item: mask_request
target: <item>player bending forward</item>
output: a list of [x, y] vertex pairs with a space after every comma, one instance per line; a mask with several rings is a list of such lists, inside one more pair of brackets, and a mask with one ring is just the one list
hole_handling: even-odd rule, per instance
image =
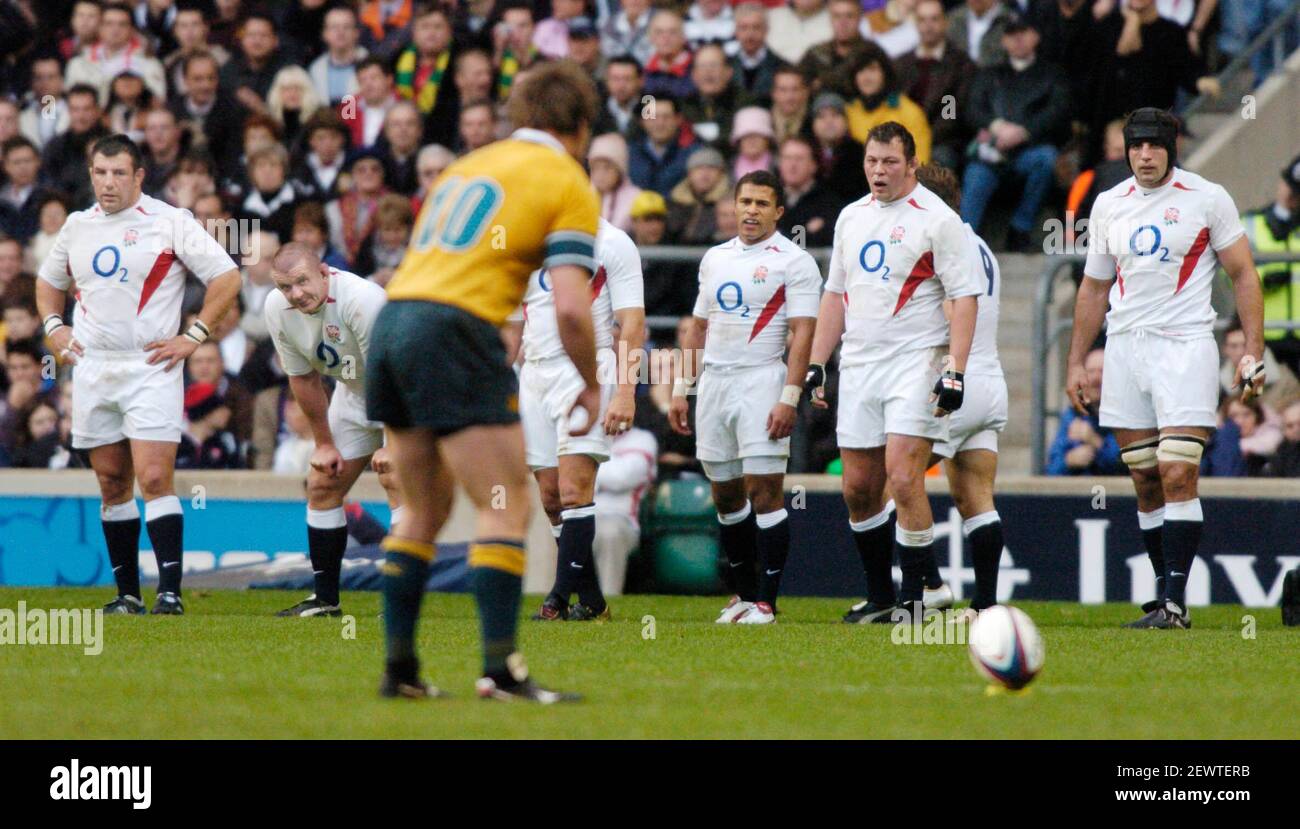
[[[949, 439], [948, 414], [963, 407], [963, 381], [977, 316], [978, 285], [967, 235], [960, 218], [941, 199], [918, 182], [914, 137], [897, 122], [885, 122], [869, 132], [863, 166], [872, 192], [843, 209], [837, 221], [829, 274], [820, 309], [807, 382], [817, 406], [824, 404], [825, 363], [842, 337], [837, 433], [843, 466], [842, 484], [852, 532], [866, 575], [868, 600], [853, 606], [843, 620], [850, 623], [894, 622], [899, 601], [918, 620], [927, 586], [949, 601], [951, 594], [941, 582], [933, 554], [933, 516], [923, 482], [934, 445]], [[896, 547], [902, 571], [901, 593], [895, 598], [891, 560]], [[883, 498], [887, 484], [897, 506], [897, 527], [891, 532], [891, 511]], [[951, 327], [944, 313], [944, 298], [951, 300]]]
[[[242, 283], [235, 262], [189, 213], [141, 193], [145, 170], [141, 151], [126, 135], [112, 135], [95, 142], [89, 164], [96, 205], [68, 217], [42, 267], [36, 285], [38, 307], [52, 347], [62, 360], [75, 364], [73, 375], [72, 445], [88, 451], [102, 494], [101, 520], [119, 596], [104, 608], [109, 613], [144, 614], [138, 571], [140, 519], [133, 492], [137, 480], [145, 503], [144, 520], [158, 565], [159, 583], [153, 614], [183, 614], [180, 594], [183, 542], [183, 510], [174, 490], [173, 473], [183, 422], [183, 364], [235, 302]], [[186, 270], [206, 285], [205, 299], [196, 322], [178, 337]], [[78, 303], [72, 326], [62, 320], [67, 291], [74, 286]]]
[[552, 285], [559, 338], [582, 383], [572, 407], [586, 412], [569, 434], [586, 435], [601, 407], [601, 390], [597, 380], [589, 281], [596, 270], [594, 252], [599, 213], [598, 199], [580, 164], [598, 108], [593, 81], [574, 63], [557, 61], [525, 72], [510, 93], [509, 110], [517, 131], [452, 163], [436, 181], [416, 223], [408, 253], [388, 286], [389, 300], [377, 321], [366, 383], [368, 416], [389, 426], [389, 450], [399, 478], [404, 514], [385, 541], [384, 590], [387, 661], [381, 694], [418, 698], [438, 693], [419, 679], [414, 636], [435, 536], [450, 512], [453, 479], [461, 484], [477, 511], [476, 536], [468, 551], [483, 640], [483, 671], [475, 689], [482, 698], [553, 703], [575, 698], [537, 686], [515, 644], [531, 495], [518, 412], [518, 387], [499, 330], [521, 302], [532, 271], [545, 266]]
[[[774, 229], [784, 210], [784, 190], [779, 180], [767, 171], [749, 172], [737, 182], [734, 200], [739, 236], [708, 251], [700, 264], [700, 288], [690, 324], [681, 340], [686, 359], [680, 362], [668, 416], [676, 432], [689, 435], [687, 393], [692, 384], [698, 350], [703, 347], [703, 373], [699, 376], [696, 418], [697, 454], [711, 483], [733, 596], [718, 618], [719, 623], [764, 624], [776, 622], [776, 601], [790, 546], [790, 532], [784, 502], [784, 476], [815, 323], [821, 284], [820, 272], [812, 256]], [[781, 361], [790, 335], [789, 366]]]
[[[586, 435], [571, 437], [568, 413], [584, 382], [566, 354], [557, 326], [551, 281], [545, 268], [532, 273], [522, 308], [521, 322], [512, 321], [508, 336], [516, 342], [521, 324], [524, 362], [520, 377], [520, 414], [523, 426], [527, 462], [539, 485], [542, 503], [558, 543], [555, 583], [534, 619], [541, 621], [605, 621], [611, 617], [597, 575], [593, 552], [596, 528], [595, 482], [599, 465], [610, 457], [612, 437], [630, 429], [635, 412], [635, 370], [626, 365], [629, 355], [640, 353], [644, 343], [644, 301], [640, 256], [630, 236], [601, 218], [596, 241], [596, 272], [591, 281], [591, 310], [599, 361], [608, 371], [617, 370], [617, 377], [602, 377], [602, 409], [599, 423]], [[618, 322], [620, 347], [613, 349], [613, 325]], [[572, 593], [578, 593], [578, 603], [569, 607]]]
[[1235, 377], [1247, 400], [1264, 386], [1262, 299], [1259, 277], [1233, 200], [1223, 187], [1176, 166], [1177, 121], [1162, 109], [1142, 108], [1131, 113], [1123, 126], [1127, 159], [1134, 176], [1098, 196], [1093, 210], [1085, 275], [1077, 294], [1066, 391], [1074, 407], [1083, 414], [1098, 401], [1088, 399], [1084, 359], [1105, 321], [1107, 325], [1099, 424], [1113, 429], [1136, 489], [1139, 525], [1156, 575], [1157, 599], [1144, 607], [1146, 614], [1128, 627], [1166, 629], [1191, 627], [1185, 597], [1186, 583], [1201, 537], [1202, 512], [1197, 493], [1199, 462], [1210, 430], [1216, 426], [1218, 353], [1213, 333], [1212, 283], [1220, 264], [1233, 282], [1237, 311], [1248, 342]]
[[[366, 419], [364, 394], [365, 366], [375, 321], [387, 298], [382, 287], [354, 274], [330, 268], [307, 246], [293, 242], [279, 249], [272, 262], [272, 276], [277, 289], [266, 296], [264, 319], [296, 400], [310, 424], [315, 444], [307, 484], [307, 537], [315, 584], [315, 593], [277, 616], [339, 616], [340, 569], [348, 538], [344, 499], [372, 458], [393, 509], [393, 524], [400, 520], [401, 510], [394, 477], [388, 470], [382, 424]], [[321, 375], [337, 379], [332, 399], [327, 396]]]
[[[996, 604], [998, 572], [1003, 545], [1002, 525], [993, 498], [998, 458], [998, 436], [1007, 423], [1008, 394], [997, 348], [1001, 279], [998, 264], [987, 245], [967, 222], [963, 224], [972, 249], [969, 254], [984, 288], [979, 296], [977, 320], [964, 378], [963, 406], [949, 416], [949, 438], [934, 445], [933, 454], [943, 459], [952, 498], [962, 518], [962, 536], [970, 543], [976, 588], [970, 605], [955, 617], [968, 622], [981, 611]], [[932, 163], [918, 167], [917, 181], [940, 197], [955, 213], [960, 208], [961, 187], [953, 171]]]

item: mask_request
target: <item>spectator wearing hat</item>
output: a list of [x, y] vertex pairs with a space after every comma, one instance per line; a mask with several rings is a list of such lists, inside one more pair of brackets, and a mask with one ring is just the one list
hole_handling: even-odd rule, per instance
[[576, 63], [594, 78], [600, 75], [602, 59], [598, 31], [593, 21], [588, 16], [580, 16], [570, 19], [567, 28], [568, 58]]
[[692, 55], [687, 46], [682, 17], [676, 11], [662, 10], [655, 13], [651, 20], [650, 35], [654, 51], [645, 66], [644, 93], [655, 96], [670, 95], [679, 100], [687, 99], [696, 91], [691, 76]]
[[[1260, 254], [1300, 253], [1300, 155], [1282, 170], [1276, 186], [1273, 204], [1247, 212], [1241, 218], [1253, 251]], [[1262, 282], [1265, 322], [1300, 322], [1300, 262], [1256, 264]], [[1266, 328], [1264, 333], [1266, 345], [1295, 372], [1300, 373], [1300, 331]]]
[[932, 132], [932, 161], [955, 171], [961, 168], [969, 138], [969, 130], [960, 117], [953, 117], [952, 104], [967, 101], [970, 84], [976, 70], [975, 64], [964, 51], [951, 45], [947, 38], [948, 22], [941, 0], [919, 0], [915, 15], [919, 41], [915, 49], [895, 60], [901, 90], [923, 109]]
[[344, 172], [350, 179], [341, 186], [344, 194], [326, 204], [326, 216], [330, 229], [330, 244], [344, 256], [349, 263], [354, 263], [364, 240], [373, 232], [375, 213], [380, 198], [388, 192], [384, 178], [383, 157], [374, 148], [363, 148], [354, 152]]
[[69, 61], [64, 73], [64, 82], [69, 88], [83, 83], [95, 89], [101, 106], [107, 106], [111, 82], [120, 72], [131, 71], [139, 76], [157, 99], [162, 100], [167, 96], [166, 74], [161, 63], [148, 55], [147, 44], [137, 31], [129, 9], [120, 5], [110, 5], [102, 9], [98, 29], [98, 41], [84, 49]]
[[379, 139], [388, 110], [399, 100], [394, 83], [394, 74], [382, 59], [371, 54], [357, 65], [356, 71], [360, 93], [357, 97], [348, 99], [339, 108], [340, 115], [351, 131], [351, 147], [358, 148], [371, 146]]
[[346, 152], [351, 133], [346, 125], [336, 112], [328, 109], [320, 109], [304, 125], [304, 144], [305, 152], [294, 166], [291, 175], [296, 188], [308, 197], [326, 201], [340, 196], [339, 177], [346, 160]]
[[810, 90], [803, 75], [797, 68], [787, 65], [778, 69], [774, 76], [771, 97], [772, 101], [770, 111], [775, 139], [777, 143], [791, 136], [805, 134], [808, 129], [810, 114]]
[[601, 30], [601, 51], [608, 59], [628, 55], [635, 59], [640, 66], [644, 66], [649, 60], [654, 50], [650, 40], [649, 29], [652, 15], [650, 0], [621, 0], [621, 7], [618, 12], [607, 19]]
[[682, 102], [683, 117], [690, 123], [696, 138], [701, 142], [719, 149], [728, 147], [732, 119], [739, 105], [740, 91], [733, 79], [733, 70], [722, 46], [715, 44], [703, 45], [695, 56], [691, 72], [696, 92]]
[[707, 244], [713, 241], [715, 226], [714, 205], [730, 195], [731, 185], [726, 170], [726, 163], [721, 153], [711, 147], [702, 147], [695, 150], [688, 159], [686, 177], [672, 189], [668, 202], [668, 236], [674, 243], [690, 245]]
[[823, 92], [813, 101], [811, 129], [818, 168], [818, 179], [847, 204], [865, 195], [868, 189], [863, 163], [865, 148], [849, 135], [845, 100], [837, 94]]
[[851, 82], [845, 76], [844, 67], [851, 64], [866, 49], [866, 42], [861, 34], [862, 8], [858, 0], [829, 0], [828, 11], [831, 28], [831, 38], [808, 49], [797, 66], [814, 94], [821, 91], [833, 91], [846, 96], [852, 94]]
[[731, 143], [735, 148], [736, 154], [732, 169], [733, 178], [737, 181], [746, 174], [759, 170], [773, 171], [775, 167], [773, 151], [775, 140], [770, 111], [760, 107], [752, 106], [743, 108], [736, 113], [731, 133]]
[[735, 21], [735, 50], [732, 60], [736, 80], [748, 99], [756, 103], [765, 104], [769, 102], [776, 71], [783, 65], [781, 59], [768, 49], [766, 44], [770, 29], [767, 10], [761, 3], [746, 2], [737, 6], [733, 13]]
[[[644, 298], [647, 314], [676, 316], [690, 313], [698, 293], [698, 270], [693, 263], [685, 261], [648, 260], [643, 265]], [[659, 193], [645, 189], [634, 200], [631, 212], [633, 227], [632, 236], [638, 248], [667, 244], [667, 203]]]
[[1009, 224], [1006, 247], [1015, 253], [1029, 249], [1030, 234], [1037, 223], [1038, 212], [1053, 185], [1059, 143], [1068, 138], [1070, 128], [1069, 89], [1062, 70], [1054, 64], [1037, 59], [1038, 33], [1025, 18], [1017, 17], [1007, 20], [1003, 36], [1008, 62], [980, 71], [972, 85], [969, 104], [965, 108], [968, 125], [977, 132], [973, 153], [964, 175], [961, 211], [963, 219], [979, 232], [986, 206], [998, 188], [1009, 181], [1024, 182], [1020, 198]]
[[785, 211], [778, 223], [778, 229], [785, 235], [805, 247], [828, 247], [833, 243], [834, 227], [840, 211], [848, 202], [818, 181], [815, 149], [811, 140], [800, 136], [793, 136], [781, 141], [778, 160], [778, 170], [785, 193]]
[[862, 53], [848, 66], [855, 93], [845, 109], [850, 133], [857, 142], [864, 145], [871, 128], [892, 121], [902, 124], [915, 138], [917, 162], [924, 164], [930, 160], [931, 132], [924, 111], [903, 92], [893, 62], [879, 46], [868, 44], [866, 51]]
[[321, 38], [327, 49], [310, 63], [308, 71], [318, 96], [332, 106], [337, 106], [349, 95], [356, 95], [358, 91], [356, 67], [369, 53], [360, 44], [361, 31], [357, 14], [352, 7], [344, 5], [331, 8], [325, 14]]
[[699, 145], [688, 137], [682, 127], [678, 101], [670, 96], [659, 96], [643, 107], [642, 118], [643, 137], [629, 144], [629, 174], [633, 183], [644, 190], [652, 190], [666, 197], [685, 175], [687, 159]]
[[641, 65], [629, 55], [620, 55], [608, 60], [605, 65], [604, 94], [593, 130], [597, 134], [617, 132], [630, 142], [641, 136], [640, 115], [643, 75]]
[[588, 162], [591, 180], [601, 197], [601, 216], [619, 229], [630, 233], [632, 229], [631, 207], [636, 198], [642, 191], [631, 182], [628, 173], [628, 148], [625, 139], [617, 133], [607, 133], [592, 140], [588, 155]]
[[948, 31], [948, 38], [952, 46], [964, 52], [981, 68], [993, 67], [1004, 61], [1006, 54], [1002, 38], [1007, 22], [1014, 13], [1000, 0], [966, 0], [965, 4], [951, 13]]
[[789, 4], [771, 9], [768, 15], [770, 30], [767, 37], [767, 46], [779, 59], [789, 64], [798, 65], [807, 51], [814, 46], [831, 40], [833, 36], [829, 13], [824, 0], [790, 0]]
[[552, 59], [568, 58], [569, 24], [573, 19], [584, 16], [586, 4], [585, 0], [552, 0], [551, 5], [552, 16], [537, 22], [533, 32], [533, 43], [545, 58]]
[[690, 50], [696, 51], [705, 44], [725, 44], [733, 40], [735, 35], [735, 23], [731, 7], [727, 0], [696, 0], [688, 9], [684, 25], [684, 29]]

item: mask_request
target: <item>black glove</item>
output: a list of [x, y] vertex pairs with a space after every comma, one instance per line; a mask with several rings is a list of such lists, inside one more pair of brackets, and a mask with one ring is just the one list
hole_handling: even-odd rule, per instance
[[804, 391], [810, 394], [817, 389], [821, 389], [824, 397], [824, 389], [826, 377], [825, 365], [817, 363], [810, 363], [805, 376]]
[[964, 394], [964, 375], [954, 370], [945, 370], [936, 382], [933, 392], [936, 397], [936, 407], [947, 412], [952, 412], [960, 408], [963, 402]]

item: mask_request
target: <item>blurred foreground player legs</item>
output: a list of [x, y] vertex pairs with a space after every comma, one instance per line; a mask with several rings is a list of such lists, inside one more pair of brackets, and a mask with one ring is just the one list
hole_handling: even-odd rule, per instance
[[[538, 483], [542, 502], [558, 544], [555, 583], [533, 620], [541, 621], [608, 621], [610, 615], [597, 573], [594, 550], [597, 528], [595, 492], [598, 467], [610, 458], [612, 439], [630, 429], [635, 413], [636, 369], [628, 364], [632, 355], [640, 355], [644, 342], [644, 294], [640, 255], [628, 234], [601, 218], [596, 241], [596, 271], [590, 285], [591, 313], [601, 369], [602, 406], [598, 423], [586, 436], [570, 436], [569, 414], [575, 396], [583, 387], [583, 380], [570, 361], [560, 340], [549, 273], [543, 269], [532, 273], [522, 307], [505, 330], [510, 352], [521, 344], [524, 362], [520, 375], [519, 409], [524, 431], [527, 463]], [[618, 323], [619, 347], [614, 349], [613, 327]], [[578, 593], [579, 603], [569, 607], [572, 593]]]
[[[96, 142], [88, 166], [97, 204], [69, 216], [41, 268], [36, 300], [53, 351], [73, 366], [72, 444], [88, 451], [102, 495], [101, 520], [119, 595], [104, 610], [124, 614], [144, 614], [138, 571], [140, 516], [133, 496], [137, 479], [145, 502], [144, 519], [159, 568], [158, 595], [153, 614], [183, 614], [180, 596], [183, 542], [183, 511], [174, 489], [173, 472], [183, 419], [183, 363], [235, 303], [242, 281], [231, 257], [190, 214], [141, 193], [145, 173], [141, 151], [126, 135], [110, 135]], [[187, 270], [208, 287], [198, 319], [184, 334], [177, 335]], [[68, 290], [74, 288], [78, 306], [71, 326], [62, 320]]]
[[516, 132], [451, 164], [435, 182], [418, 219], [407, 256], [388, 286], [389, 302], [379, 314], [367, 372], [367, 413], [390, 428], [390, 451], [406, 512], [385, 541], [384, 590], [387, 662], [381, 693], [388, 696], [426, 697], [432, 690], [419, 679], [415, 635], [426, 575], [435, 552], [432, 542], [450, 510], [453, 477], [464, 489], [477, 510], [476, 535], [469, 552], [483, 640], [483, 673], [475, 688], [482, 698], [553, 703], [576, 698], [535, 685], [515, 644], [531, 498], [518, 410], [518, 387], [499, 330], [521, 301], [531, 272], [545, 266], [551, 281], [560, 340], [583, 384], [572, 405], [571, 436], [587, 434], [600, 411], [601, 391], [597, 380], [589, 280], [596, 269], [594, 255], [600, 203], [580, 163], [596, 113], [596, 91], [590, 78], [574, 64], [559, 62], [527, 70], [511, 93], [509, 108]]
[[[670, 426], [680, 434], [689, 434], [687, 392], [697, 385], [697, 454], [710, 480], [728, 567], [727, 582], [734, 594], [716, 621], [720, 623], [765, 624], [776, 622], [776, 601], [790, 546], [788, 514], [784, 507], [784, 480], [803, 377], [806, 373], [822, 280], [816, 263], [810, 255], [775, 229], [784, 211], [784, 189], [779, 179], [767, 170], [745, 174], [737, 183], [733, 199], [739, 236], [710, 249], [700, 263], [699, 292], [691, 320], [683, 335], [684, 362], [680, 362], [669, 413]], [[782, 362], [788, 334], [792, 335], [788, 367]], [[703, 374], [694, 372], [702, 349]]]
[[[367, 419], [365, 412], [365, 368], [376, 318], [388, 298], [381, 286], [354, 274], [325, 266], [311, 247], [295, 242], [278, 249], [270, 270], [277, 289], [266, 296], [264, 319], [296, 400], [310, 424], [315, 444], [307, 484], [307, 534], [316, 592], [277, 616], [341, 616], [339, 593], [341, 566], [348, 538], [344, 499], [372, 458], [393, 509], [393, 524], [402, 517], [395, 477], [389, 469], [382, 424]], [[329, 375], [337, 381], [332, 398], [327, 395], [321, 375]]]
[[[1066, 391], [1075, 409], [1084, 414], [1099, 404], [1100, 425], [1113, 429], [1136, 488], [1139, 524], [1156, 577], [1157, 599], [1143, 607], [1147, 614], [1128, 627], [1182, 630], [1191, 626], [1184, 592], [1201, 537], [1202, 511], [1197, 492], [1199, 465], [1206, 439], [1216, 423], [1218, 352], [1213, 333], [1212, 284], [1220, 264], [1233, 282], [1237, 310], [1246, 338], [1246, 352], [1237, 367], [1235, 380], [1248, 400], [1264, 387], [1262, 294], [1249, 245], [1232, 198], [1223, 187], [1176, 166], [1177, 121], [1162, 109], [1142, 108], [1131, 113], [1123, 126], [1127, 158], [1134, 175], [1098, 197], [1093, 209], [1089, 252], [1076, 301]], [[1107, 326], [1101, 401], [1089, 399], [1084, 358], [1101, 330], [1103, 318]]]
[[[963, 407], [963, 379], [976, 322], [978, 285], [967, 235], [958, 214], [917, 180], [916, 142], [904, 126], [888, 121], [869, 133], [863, 166], [872, 192], [846, 207], [837, 220], [830, 269], [819, 313], [806, 386], [812, 390], [814, 405], [824, 407], [825, 364], [842, 338], [837, 429], [843, 467], [843, 490], [855, 543], [866, 574], [868, 599], [852, 607], [843, 620], [850, 623], [892, 622], [896, 603], [918, 620], [927, 588], [946, 594], [933, 560], [933, 518], [923, 479], [934, 445], [949, 438], [948, 414]], [[901, 592], [896, 600], [892, 576], [892, 555], [896, 550], [903, 574]], [[886, 484], [897, 506], [896, 528], [884, 496]], [[943, 301], [951, 300], [951, 324], [945, 318]]]
[[[952, 497], [962, 519], [962, 537], [969, 543], [975, 578], [975, 592], [969, 607], [957, 617], [966, 621], [997, 602], [997, 577], [1003, 546], [1002, 522], [992, 500], [998, 460], [998, 436], [1007, 423], [1008, 399], [1006, 383], [997, 350], [1001, 278], [997, 260], [969, 223], [963, 224], [971, 247], [969, 256], [983, 290], [977, 298], [978, 306], [976, 325], [964, 378], [965, 389], [962, 407], [949, 416], [949, 439], [934, 445], [934, 456], [943, 459]], [[917, 179], [956, 212], [960, 211], [961, 187], [952, 171], [932, 163], [918, 168]], [[926, 606], [932, 605], [927, 595]]]

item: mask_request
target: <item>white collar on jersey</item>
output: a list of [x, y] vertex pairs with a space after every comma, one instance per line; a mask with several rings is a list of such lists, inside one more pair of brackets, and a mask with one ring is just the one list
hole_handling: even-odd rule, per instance
[[1134, 185], [1137, 191], [1145, 195], [1150, 195], [1162, 192], [1173, 186], [1177, 181], [1179, 174], [1183, 172], [1180, 168], [1174, 167], [1166, 182], [1158, 187], [1152, 188], [1146, 188], [1137, 183], [1136, 176], [1134, 176]]
[[97, 201], [94, 206], [94, 214], [102, 218], [112, 218], [127, 215], [136, 211], [150, 215], [154, 214], [146, 212], [146, 201], [149, 197], [142, 192], [137, 200], [131, 205], [113, 213], [107, 213]]
[[739, 236], [733, 237], [733, 242], [736, 247], [742, 251], [747, 252], [763, 248], [774, 247], [779, 251], [781, 243], [787, 241], [785, 237], [778, 231], [774, 231], [771, 235], [762, 240], [751, 245], [746, 245]]
[[531, 128], [518, 128], [511, 135], [512, 139], [541, 144], [567, 155], [567, 151], [557, 138], [546, 132]]

